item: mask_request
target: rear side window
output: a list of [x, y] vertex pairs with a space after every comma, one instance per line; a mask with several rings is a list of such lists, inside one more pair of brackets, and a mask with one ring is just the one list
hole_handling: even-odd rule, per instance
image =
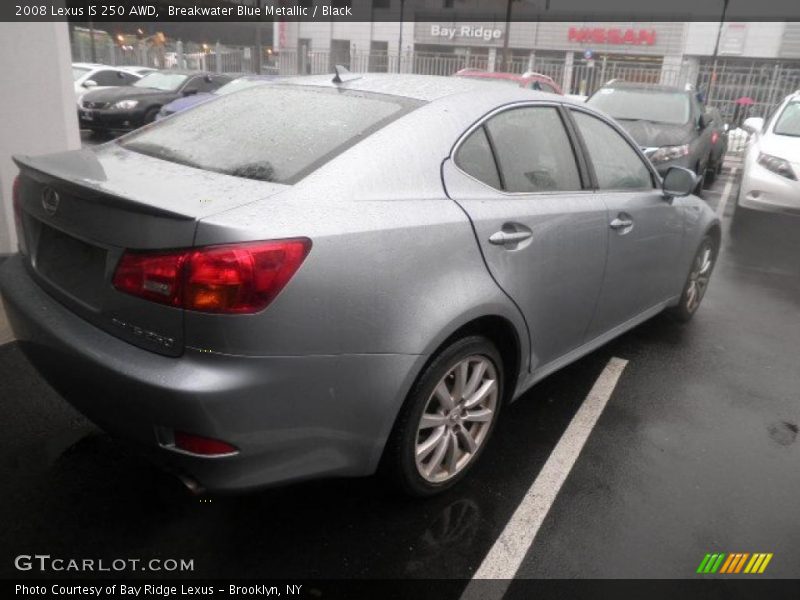
[[483, 126], [477, 129], [463, 142], [458, 151], [455, 162], [462, 170], [482, 182], [495, 188], [502, 188], [493, 154]]
[[207, 102], [124, 138], [120, 143], [128, 149], [165, 160], [198, 168], [251, 179], [290, 184], [295, 182], [387, 124], [419, 106], [420, 102], [398, 97], [322, 88], [274, 85], [254, 87]]
[[486, 125], [497, 159], [505, 189], [510, 192], [530, 193], [535, 192], [574, 191], [582, 189], [580, 177], [573, 149], [557, 109], [553, 107], [532, 107], [507, 110], [490, 119]]
[[608, 190], [649, 189], [654, 187], [651, 172], [637, 153], [619, 133], [600, 119], [578, 111], [572, 111], [575, 121], [585, 143], [597, 177], [599, 189]]

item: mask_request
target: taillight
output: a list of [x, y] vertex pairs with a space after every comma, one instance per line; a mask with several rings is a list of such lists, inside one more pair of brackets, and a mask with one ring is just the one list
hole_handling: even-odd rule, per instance
[[175, 448], [194, 454], [206, 456], [216, 456], [233, 454], [238, 452], [237, 448], [226, 442], [183, 432], [174, 431], [174, 444]]
[[127, 251], [120, 260], [113, 279], [113, 286], [123, 292], [155, 302], [202, 312], [237, 314], [254, 313], [264, 309], [279, 293], [299, 268], [311, 248], [311, 240], [304, 238], [217, 246], [168, 252], [143, 252]]

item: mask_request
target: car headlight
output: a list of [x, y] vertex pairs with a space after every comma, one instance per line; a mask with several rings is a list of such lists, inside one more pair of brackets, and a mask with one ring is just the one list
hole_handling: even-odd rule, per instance
[[772, 172], [792, 180], [797, 180], [797, 177], [789, 163], [789, 162], [784, 159], [764, 153], [759, 153], [757, 161], [760, 165]]
[[116, 109], [120, 109], [127, 110], [135, 108], [139, 104], [138, 100], [122, 100], [112, 105], [112, 108]]
[[680, 158], [689, 154], [689, 147], [688, 143], [683, 145], [673, 146], [666, 146], [658, 148], [650, 157], [651, 162], [656, 163], [663, 162]]

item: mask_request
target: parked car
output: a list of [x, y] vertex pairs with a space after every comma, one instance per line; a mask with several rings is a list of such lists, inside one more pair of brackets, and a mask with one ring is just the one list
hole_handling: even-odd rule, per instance
[[728, 149], [728, 125], [725, 123], [721, 113], [716, 107], [707, 107], [706, 111], [709, 121], [709, 127], [711, 131], [711, 149], [708, 167], [706, 173], [706, 185], [711, 184], [721, 172], [723, 167], [724, 159]]
[[130, 87], [92, 91], [83, 96], [79, 110], [79, 121], [81, 128], [89, 129], [94, 133], [132, 130], [154, 121], [162, 106], [181, 97], [212, 91], [231, 81], [231, 77], [224, 74], [174, 70], [163, 70], [154, 72], [144, 76]]
[[766, 121], [758, 116], [745, 119], [743, 126], [752, 136], [747, 146], [744, 159], [742, 179], [738, 195], [735, 222], [739, 226], [748, 219], [753, 211], [760, 211], [800, 216], [800, 112], [800, 90], [786, 97]]
[[72, 63], [72, 72], [76, 101], [80, 102], [81, 97], [88, 91], [112, 87], [129, 86], [140, 79], [142, 75], [128, 69], [90, 63]]
[[458, 77], [486, 80], [501, 82], [506, 82], [523, 88], [563, 95], [561, 88], [555, 82], [552, 78], [542, 74], [531, 72], [527, 72], [521, 75], [512, 73], [500, 72], [492, 72], [475, 69], [463, 69], [454, 74]]
[[182, 111], [214, 98], [262, 84], [273, 82], [278, 80], [279, 76], [263, 75], [249, 75], [237, 78], [233, 80], [212, 92], [203, 92], [188, 96], [181, 97], [162, 107], [157, 115], [156, 120], [163, 118]]
[[700, 194], [710, 162], [712, 130], [709, 126], [711, 119], [706, 113], [698, 94], [690, 89], [660, 85], [633, 83], [616, 80], [603, 85], [585, 101], [588, 105], [603, 111], [614, 118], [631, 134], [662, 176], [673, 166], [681, 166], [691, 169], [699, 176], [696, 192]]
[[691, 192], [696, 180], [691, 171], [673, 166], [662, 181], [633, 140], [612, 120], [582, 103], [510, 86], [491, 86], [464, 78], [379, 74], [352, 75], [339, 68], [336, 76], [310, 76], [232, 93], [127, 135], [113, 143], [39, 157], [15, 156], [20, 173], [13, 187], [21, 252], [0, 266], [0, 289], [9, 321], [24, 352], [56, 390], [108, 432], [132, 441], [183, 477], [193, 489], [234, 490], [327, 476], [364, 476], [380, 470], [410, 494], [429, 495], [451, 487], [470, 470], [486, 446], [504, 406], [544, 377], [666, 309], [683, 322], [694, 316], [708, 284], [720, 243], [720, 224], [713, 211]]

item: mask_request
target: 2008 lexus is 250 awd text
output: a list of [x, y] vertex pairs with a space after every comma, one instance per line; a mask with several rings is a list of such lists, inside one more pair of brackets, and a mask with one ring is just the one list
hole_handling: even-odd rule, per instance
[[662, 180], [629, 136], [609, 117], [564, 97], [469, 79], [395, 75], [354, 75], [340, 69], [335, 76], [309, 76], [229, 94], [95, 148], [37, 157], [19, 156], [14, 196], [20, 251], [0, 269], [0, 286], [11, 326], [31, 362], [66, 399], [106, 431], [139, 445], [153, 459], [207, 490], [236, 490], [325, 476], [361, 476], [383, 471], [408, 493], [426, 495], [446, 489], [467, 474], [487, 445], [504, 406], [542, 378], [667, 308], [679, 322], [692, 318], [706, 290], [720, 243], [720, 222], [702, 200], [689, 194], [698, 180], [693, 172], [675, 166]]

